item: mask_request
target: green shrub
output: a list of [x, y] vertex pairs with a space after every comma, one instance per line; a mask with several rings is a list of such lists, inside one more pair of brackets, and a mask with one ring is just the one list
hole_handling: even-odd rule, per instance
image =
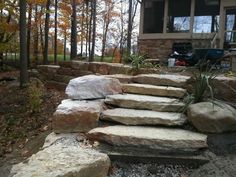
[[31, 79], [33, 80], [30, 80], [28, 87], [28, 107], [31, 112], [36, 113], [34, 112], [38, 112], [42, 109], [41, 108], [43, 102], [44, 90], [44, 86], [42, 82], [40, 80], [36, 79]]
[[138, 70], [144, 66], [146, 57], [144, 56], [146, 55], [142, 55], [134, 54], [130, 56], [129, 59], [131, 62], [132, 68], [136, 70]]
[[[212, 80], [218, 75], [218, 71], [213, 71], [213, 67], [207, 64], [209, 63], [203, 62], [206, 60], [203, 60], [202, 63], [199, 63], [199, 72], [193, 73], [194, 77], [193, 76], [194, 82], [193, 93], [187, 96], [184, 100], [187, 105], [187, 106], [194, 103], [198, 103], [204, 101], [204, 99], [208, 97], [210, 92], [210, 96], [212, 100], [214, 99], [214, 95], [212, 87]], [[207, 94], [208, 92], [208, 96]]]

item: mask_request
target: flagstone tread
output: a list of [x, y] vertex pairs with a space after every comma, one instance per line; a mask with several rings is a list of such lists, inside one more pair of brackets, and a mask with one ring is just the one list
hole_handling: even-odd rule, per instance
[[146, 110], [144, 109], [151, 110], [165, 112], [181, 112], [183, 109], [185, 105], [185, 104], [178, 99], [171, 98], [165, 97], [149, 96], [145, 95], [129, 94], [118, 94], [114, 95], [110, 95], [106, 97], [105, 102], [107, 104], [115, 106], [124, 108], [141, 109]]
[[192, 78], [188, 76], [179, 75], [175, 74], [140, 74], [142, 75], [138, 75], [134, 77], [133, 76], [133, 81], [138, 83], [145, 84], [168, 86], [181, 87], [182, 87], [186, 86], [187, 82]]
[[198, 151], [203, 148], [207, 148], [207, 137], [206, 135], [189, 131], [180, 129], [166, 128], [149, 127], [139, 126], [128, 126], [118, 125], [116, 126], [112, 126], [96, 128], [90, 131], [88, 135], [91, 139], [111, 144], [115, 146], [130, 147], [137, 147], [147, 149], [154, 149], [165, 152], [193, 152]]
[[155, 125], [174, 126], [178, 126], [183, 125], [186, 121], [187, 120], [185, 115], [180, 113], [166, 112], [161, 112], [145, 110], [126, 109], [122, 108], [117, 108], [115, 109], [110, 109], [103, 111], [100, 117], [101, 120], [104, 120], [116, 122], [127, 125]]
[[159, 86], [144, 84], [139, 84], [133, 83], [131, 84], [124, 84], [123, 83], [122, 88], [125, 93], [130, 93], [146, 95], [159, 96], [165, 96], [172, 97], [183, 98], [187, 92], [187, 90], [182, 88], [173, 87], [167, 86]]

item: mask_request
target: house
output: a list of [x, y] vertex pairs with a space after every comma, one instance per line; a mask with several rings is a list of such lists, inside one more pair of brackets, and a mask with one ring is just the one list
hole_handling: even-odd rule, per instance
[[226, 49], [236, 45], [236, 0], [142, 0], [141, 6], [140, 25], [140, 31], [138, 43], [139, 47], [139, 51], [143, 54], [147, 54], [151, 58], [166, 58], [172, 51], [172, 47], [173, 43], [186, 42], [191, 42], [194, 48], [217, 48]]

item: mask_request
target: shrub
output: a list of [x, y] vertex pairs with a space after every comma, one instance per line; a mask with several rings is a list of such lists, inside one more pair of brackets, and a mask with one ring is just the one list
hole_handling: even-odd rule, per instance
[[30, 80], [28, 87], [28, 107], [31, 112], [36, 113], [34, 112], [39, 112], [41, 108], [43, 100], [44, 92], [44, 86], [42, 82], [40, 80], [36, 79], [31, 79], [33, 80]]
[[136, 54], [132, 55], [129, 57], [129, 59], [131, 62], [132, 68], [136, 70], [138, 70], [142, 67], [144, 66], [145, 60], [146, 59], [145, 55], [141, 55]]
[[[194, 82], [193, 93], [185, 97], [184, 102], [185, 102], [187, 106], [186, 107], [192, 104], [201, 102], [209, 96], [209, 92], [212, 101], [214, 98], [214, 93], [212, 87], [212, 80], [218, 75], [218, 71], [213, 71], [213, 67], [207, 64], [209, 63], [204, 62], [205, 60], [201, 63], [199, 63], [199, 72], [195, 73], [193, 73], [194, 77], [193, 76]], [[207, 94], [208, 92], [208, 96]]]

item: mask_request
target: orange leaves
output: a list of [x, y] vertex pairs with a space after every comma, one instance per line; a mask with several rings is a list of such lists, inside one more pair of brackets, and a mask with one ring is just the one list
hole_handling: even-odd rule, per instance
[[8, 23], [4, 22], [6, 23], [1, 23], [1, 25], [0, 30], [3, 31], [7, 33], [13, 33], [17, 31], [18, 29], [19, 31], [19, 28], [17, 24], [12, 23]]

